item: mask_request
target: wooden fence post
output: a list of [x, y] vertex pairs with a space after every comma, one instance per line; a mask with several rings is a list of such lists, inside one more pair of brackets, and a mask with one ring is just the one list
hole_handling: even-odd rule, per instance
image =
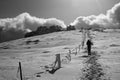
[[77, 55], [77, 46], [76, 49], [75, 55]]
[[71, 61], [71, 55], [72, 54], [68, 53], [67, 54], [65, 57], [70, 61]]
[[55, 68], [56, 67], [56, 63], [57, 64], [57, 68], [60, 68], [61, 67], [61, 63], [60, 54], [56, 54], [56, 60], [55, 60], [53, 68]]
[[20, 75], [21, 80], [23, 80], [22, 77], [22, 73], [21, 62], [19, 62], [19, 63]]
[[61, 68], [61, 63], [60, 54], [56, 54], [58, 64], [58, 68]]
[[80, 46], [79, 44], [79, 52], [80, 50], [81, 44]]
[[69, 54], [71, 54], [71, 50], [69, 48]]
[[71, 61], [71, 54], [68, 53], [69, 61]]

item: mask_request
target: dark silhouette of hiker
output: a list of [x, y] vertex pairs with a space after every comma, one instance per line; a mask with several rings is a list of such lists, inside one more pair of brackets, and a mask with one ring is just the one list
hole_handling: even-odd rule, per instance
[[91, 45], [93, 45], [93, 44], [89, 38], [86, 44], [87, 46], [88, 55], [91, 55]]

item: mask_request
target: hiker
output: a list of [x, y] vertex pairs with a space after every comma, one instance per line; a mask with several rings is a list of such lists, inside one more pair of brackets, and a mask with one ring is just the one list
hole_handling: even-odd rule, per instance
[[91, 55], [91, 45], [93, 45], [93, 44], [89, 38], [86, 44], [87, 46], [88, 55]]

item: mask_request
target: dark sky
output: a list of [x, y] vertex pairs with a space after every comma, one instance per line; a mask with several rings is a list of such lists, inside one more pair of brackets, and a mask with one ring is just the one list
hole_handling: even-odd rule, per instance
[[112, 8], [116, 3], [120, 2], [120, 0], [0, 0], [0, 18], [7, 18], [14, 17], [24, 12], [28, 12], [29, 13], [33, 16], [34, 16], [42, 18], [49, 18], [54, 17], [62, 20], [67, 24], [68, 24], [74, 21], [78, 16], [82, 16], [97, 15], [101, 13], [106, 13], [107, 10]]

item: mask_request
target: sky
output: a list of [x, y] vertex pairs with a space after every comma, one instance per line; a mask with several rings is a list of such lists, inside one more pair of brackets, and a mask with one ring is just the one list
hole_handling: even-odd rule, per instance
[[95, 28], [104, 29], [120, 29], [120, 0], [0, 0], [0, 42], [3, 42], [17, 39], [24, 38], [24, 35], [29, 32], [37, 30], [37, 28], [41, 26], [48, 27], [48, 28], [53, 25], [57, 25], [62, 27], [60, 28], [66, 29], [67, 25], [71, 25], [75, 26], [76, 29], [82, 29], [80, 28], [89, 29], [97, 29]]
[[101, 13], [105, 14], [107, 10], [111, 9], [111, 7], [112, 7], [119, 2], [120, 2], [120, 0], [0, 0], [0, 18], [10, 18], [15, 17], [22, 13], [26, 12], [33, 16], [35, 16], [41, 18], [56, 18], [64, 21], [67, 25], [74, 21], [78, 16], [84, 16], [95, 15], [99, 15]]

